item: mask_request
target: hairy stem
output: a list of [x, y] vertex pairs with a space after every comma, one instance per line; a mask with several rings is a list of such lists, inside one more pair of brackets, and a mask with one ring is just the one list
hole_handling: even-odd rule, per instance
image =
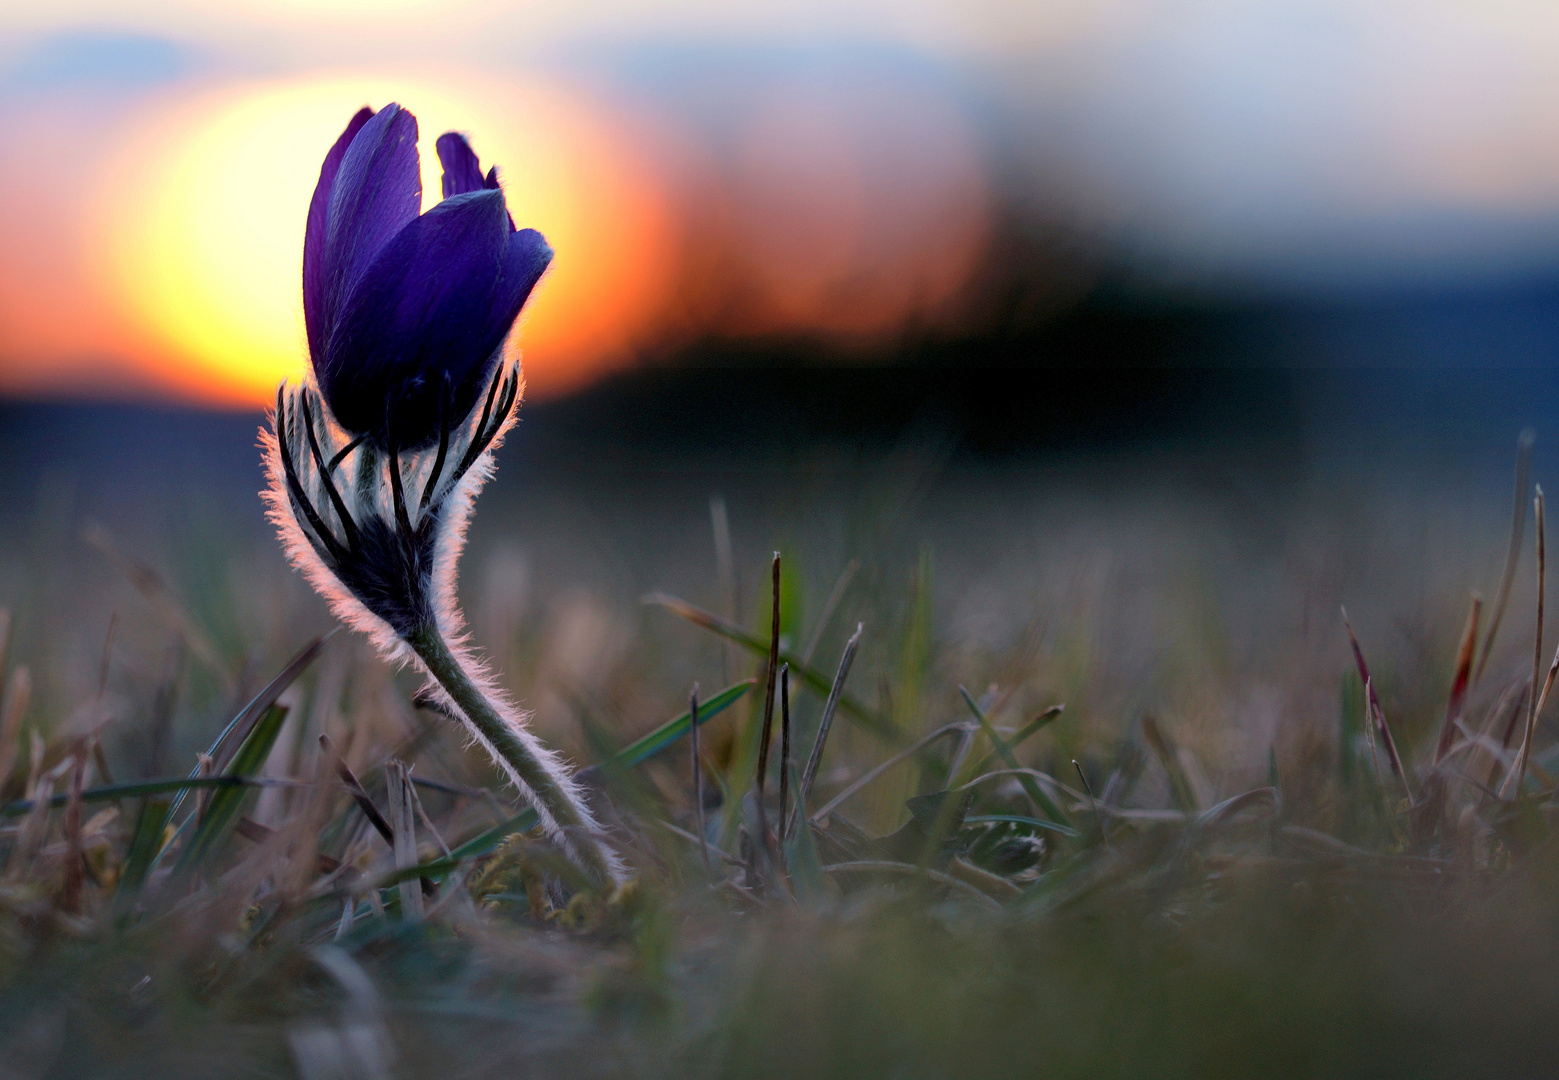
[[474, 729], [506, 767], [532, 791], [542, 807], [566, 833], [567, 848], [597, 884], [611, 886], [622, 876], [617, 864], [597, 838], [588, 812], [548, 764], [539, 760], [497, 708], [477, 686], [435, 626], [423, 626], [405, 638], [435, 680], [439, 682]]

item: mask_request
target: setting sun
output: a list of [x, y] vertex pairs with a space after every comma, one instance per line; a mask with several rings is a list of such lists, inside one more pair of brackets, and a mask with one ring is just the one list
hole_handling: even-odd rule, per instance
[[357, 107], [399, 101], [419, 118], [425, 210], [439, 198], [439, 167], [432, 143], [446, 129], [467, 132], [485, 167], [496, 163], [515, 220], [543, 231], [558, 256], [520, 322], [528, 384], [543, 394], [574, 386], [624, 354], [656, 310], [673, 232], [665, 202], [628, 140], [603, 116], [556, 88], [535, 82], [341, 76], [209, 90], [165, 105], [121, 152], [122, 165], [108, 172], [116, 180], [100, 201], [108, 250], [106, 284], [150, 342], [145, 361], [157, 381], [179, 384], [194, 397], [234, 403], [268, 401], [280, 379], [299, 372], [306, 360], [299, 279], [304, 218], [323, 154]]

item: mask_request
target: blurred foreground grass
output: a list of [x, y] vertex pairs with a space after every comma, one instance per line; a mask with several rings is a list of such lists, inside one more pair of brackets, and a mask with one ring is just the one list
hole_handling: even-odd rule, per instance
[[[1549, 826], [1559, 744], [1541, 716], [1519, 781], [1536, 620], [1530, 515], [1501, 632], [1478, 678], [1510, 530], [1509, 466], [1411, 473], [1254, 459], [1235, 447], [969, 467], [928, 440], [877, 455], [832, 452], [747, 463], [589, 460], [536, 473], [512, 450], [478, 510], [462, 591], [476, 638], [544, 735], [581, 764], [639, 882], [617, 897], [585, 894], [447, 722], [413, 703], [413, 686], [330, 626], [321, 604], [285, 569], [257, 509], [255, 472], [122, 454], [11, 472], [0, 536], [0, 599], [11, 611], [0, 717], [0, 1076], [1166, 1076], [1520, 1076], [1546, 1066], [1559, 939], [1559, 848]], [[780, 650], [792, 694], [788, 805], [802, 798], [811, 823], [786, 827], [780, 796], [784, 696], [774, 710], [763, 801], [756, 797], [778, 549]], [[849, 639], [859, 639], [811, 790], [801, 780]], [[1339, 612], [1348, 603], [1387, 727], [1367, 705]], [[686, 712], [699, 685], [704, 814], [695, 804]], [[1471, 652], [1460, 647], [1473, 588], [1485, 597]], [[1389, 731], [1405, 764], [1396, 773], [1382, 743]]]

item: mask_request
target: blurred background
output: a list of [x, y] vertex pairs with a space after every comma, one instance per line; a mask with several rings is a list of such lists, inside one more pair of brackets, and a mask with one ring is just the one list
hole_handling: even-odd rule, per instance
[[1063, 696], [1105, 725], [1153, 708], [1205, 735], [1231, 767], [1258, 769], [1282, 724], [1333, 715], [1347, 656], [1335, 611], [1346, 600], [1404, 696], [1407, 723], [1429, 728], [1470, 587], [1492, 592], [1501, 562], [1515, 432], [1537, 427], [1539, 479], [1559, 379], [1559, 10], [1533, 2], [1284, 0], [668, 3], [288, 0], [57, 0], [0, 14], [0, 602], [15, 608], [45, 715], [62, 718], [99, 680], [108, 623], [120, 626], [111, 681], [132, 698], [161, 686], [170, 637], [204, 636], [211, 695], [231, 694], [329, 620], [282, 563], [260, 514], [254, 431], [277, 383], [305, 361], [298, 277], [304, 214], [322, 156], [355, 108], [400, 100], [420, 118], [424, 150], [442, 130], [467, 130], [484, 163], [497, 163], [517, 221], [542, 229], [559, 254], [521, 323], [529, 396], [497, 481], [481, 504], [463, 585], [479, 639], [558, 733], [592, 710], [631, 730], [663, 718], [693, 679], [736, 678], [733, 658], [637, 599], [662, 587], [748, 622], [758, 617], [764, 561], [776, 546], [795, 556], [798, 630], [830, 658], [857, 618], [881, 625], [861, 692], [902, 677], [920, 589], [934, 591], [936, 676], [925, 714], [952, 707], [955, 683], [1020, 682], [1032, 704]]
[[469, 132], [484, 160], [499, 163], [516, 217], [545, 231], [560, 256], [524, 327], [532, 399], [554, 398], [647, 366], [750, 363], [980, 365], [1526, 366], [1548, 363], [1559, 260], [1559, 15], [1539, 3], [1091, 2], [668, 4], [236, 0], [64, 0], [10, 8], [0, 24], [0, 229], [0, 388], [14, 395], [172, 400], [222, 406], [259, 406], [303, 355], [297, 279], [302, 216], [324, 151], [357, 106], [399, 100], [418, 113], [428, 140], [450, 127]]

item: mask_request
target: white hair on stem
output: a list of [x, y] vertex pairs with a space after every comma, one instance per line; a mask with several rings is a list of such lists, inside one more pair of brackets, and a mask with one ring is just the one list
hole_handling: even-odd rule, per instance
[[[488, 387], [487, 406], [472, 413], [439, 451], [431, 447], [393, 458], [350, 436], [338, 425], [311, 379], [281, 387], [269, 430], [261, 429], [260, 442], [270, 483], [262, 494], [270, 521], [277, 527], [286, 555], [344, 624], [366, 635], [385, 658], [398, 666], [414, 665], [428, 675], [427, 693], [440, 709], [461, 721], [469, 742], [479, 744], [536, 812], [547, 836], [577, 862], [595, 865], [614, 884], [627, 874], [619, 857], [607, 846], [579, 839], [601, 831], [568, 764], [529, 730], [529, 716], [496, 683], [486, 662], [475, 652], [456, 600], [457, 573], [475, 497], [495, 472], [494, 453], [513, 424], [523, 382], [516, 359], [497, 364]], [[440, 651], [456, 670], [441, 677], [419, 647], [342, 581], [338, 568], [364, 522], [376, 521], [391, 530], [420, 527], [434, 516], [426, 595], [418, 598], [431, 615], [435, 644], [419, 643]], [[514, 740], [549, 792], [538, 791], [456, 698], [468, 690]], [[357, 455], [353, 478], [343, 489], [330, 476], [349, 455]], [[390, 470], [398, 458], [401, 485], [399, 504]], [[498, 416], [488, 416], [496, 398], [501, 403]], [[559, 821], [560, 809], [576, 820]], [[465, 688], [446, 685], [463, 679]]]

